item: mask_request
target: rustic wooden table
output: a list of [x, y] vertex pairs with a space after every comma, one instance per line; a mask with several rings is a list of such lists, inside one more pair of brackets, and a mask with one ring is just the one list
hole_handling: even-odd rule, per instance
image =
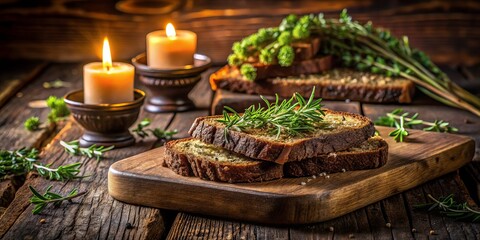
[[[0, 239], [101, 239], [110, 238], [147, 239], [167, 238], [172, 239], [316, 239], [355, 238], [362, 239], [385, 238], [404, 239], [408, 238], [473, 239], [480, 237], [480, 225], [456, 221], [436, 214], [412, 209], [414, 205], [428, 201], [427, 194], [439, 197], [453, 193], [459, 201], [466, 201], [472, 204], [478, 203], [480, 184], [480, 151], [480, 119], [467, 112], [439, 105], [430, 100], [419, 97], [415, 104], [402, 106], [406, 110], [419, 113], [426, 120], [444, 119], [460, 129], [459, 134], [468, 135], [476, 139], [477, 149], [474, 161], [458, 171], [336, 219], [318, 224], [297, 226], [268, 226], [179, 212], [130, 205], [114, 200], [107, 192], [107, 174], [109, 166], [116, 161], [149, 150], [161, 144], [152, 138], [137, 141], [135, 146], [111, 151], [106, 154], [106, 158], [100, 161], [68, 155], [59, 144], [60, 140], [70, 141], [80, 137], [82, 129], [71, 119], [55, 127], [49, 127], [32, 133], [23, 129], [24, 120], [33, 115], [46, 120], [48, 109], [28, 107], [32, 101], [46, 99], [49, 95], [62, 96], [68, 91], [82, 87], [82, 63], [66, 64], [24, 61], [19, 62], [2, 63], [0, 82], [0, 149], [15, 149], [23, 146], [41, 148], [42, 163], [51, 163], [55, 166], [79, 161], [83, 162], [81, 174], [91, 174], [91, 177], [65, 182], [52, 182], [32, 174], [25, 177], [16, 177], [0, 181]], [[153, 121], [153, 126], [179, 130], [179, 137], [186, 137], [188, 129], [195, 118], [209, 113], [209, 105], [213, 97], [206, 78], [215, 68], [211, 68], [191, 94], [199, 110], [179, 113], [154, 114], [142, 112], [139, 120], [149, 116]], [[28, 186], [43, 189], [52, 184], [54, 191], [66, 193], [75, 187], [88, 193], [70, 203], [64, 203], [57, 207], [47, 207], [41, 215], [32, 215], [29, 200], [31, 196]], [[476, 94], [480, 94], [480, 67], [460, 67], [443, 67], [452, 79]], [[374, 118], [399, 106], [396, 105], [380, 105], [352, 102], [346, 103], [349, 110]], [[71, 84], [67, 87], [45, 89], [42, 84], [59, 79]]]

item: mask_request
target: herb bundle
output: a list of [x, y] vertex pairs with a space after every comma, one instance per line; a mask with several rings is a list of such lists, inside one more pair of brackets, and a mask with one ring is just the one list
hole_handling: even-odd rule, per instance
[[451, 124], [442, 120], [435, 120], [434, 122], [430, 122], [418, 119], [419, 114], [415, 113], [411, 117], [409, 112], [404, 112], [402, 109], [398, 108], [389, 113], [384, 116], [379, 117], [374, 123], [375, 125], [393, 127], [397, 128], [388, 134], [391, 136], [398, 142], [403, 142], [404, 138], [409, 135], [407, 128], [412, 128], [416, 125], [425, 125], [424, 131], [443, 132], [457, 132], [458, 129], [449, 125]]
[[[70, 115], [70, 112], [66, 104], [63, 99], [64, 98], [58, 98], [55, 96], [50, 96], [46, 99], [46, 103], [50, 111], [48, 115], [48, 121], [51, 123], [56, 123], [61, 120], [62, 120]], [[38, 117], [31, 116], [33, 117], [29, 117], [24, 123], [24, 126], [26, 130], [31, 131], [35, 131], [40, 129], [42, 123]]]
[[264, 28], [234, 44], [232, 48], [233, 52], [228, 59], [229, 64], [233, 66], [240, 66], [240, 70], [243, 76], [251, 81], [256, 79], [256, 68], [250, 63], [257, 62], [268, 64], [277, 63], [283, 66], [289, 66], [295, 61], [291, 43], [305, 39], [312, 35], [322, 37], [323, 48], [321, 53], [334, 55], [341, 59], [344, 66], [393, 77], [399, 76], [413, 81], [419, 90], [438, 101], [448, 105], [468, 110], [480, 117], [480, 98], [463, 89], [449, 79], [423, 52], [410, 47], [408, 37], [396, 38], [387, 30], [373, 27], [371, 21], [364, 24], [354, 21], [344, 9], [340, 15], [339, 19], [324, 19], [323, 14], [312, 14], [299, 17], [292, 15], [287, 16], [277, 28]]
[[149, 118], [145, 118], [138, 124], [136, 129], [132, 130], [135, 134], [137, 134], [140, 138], [144, 138], [149, 136], [149, 132], [153, 134], [158, 140], [167, 140], [171, 139], [174, 135], [178, 133], [176, 129], [172, 131], [163, 130], [159, 128], [153, 128], [155, 129], [146, 128], [151, 125], [151, 121]]
[[428, 197], [434, 202], [414, 206], [415, 208], [420, 209], [424, 209], [428, 211], [438, 211], [442, 215], [449, 217], [455, 218], [457, 220], [464, 220], [474, 222], [480, 222], [480, 211], [473, 209], [466, 203], [457, 203], [453, 198], [453, 194], [446, 197], [442, 197], [437, 200], [432, 196], [428, 193]]
[[79, 175], [81, 163], [74, 163], [66, 165], [60, 166], [57, 168], [51, 168], [50, 164], [44, 165], [37, 163], [38, 157], [38, 151], [35, 149], [27, 149], [23, 148], [18, 150], [12, 151], [0, 150], [0, 179], [8, 175], [22, 175], [34, 170], [41, 176], [49, 180], [65, 181], [71, 179], [84, 177]]
[[113, 149], [114, 147], [113, 145], [108, 147], [92, 145], [90, 147], [86, 148], [80, 147], [78, 139], [73, 141], [69, 142], [60, 141], [60, 144], [64, 147], [66, 151], [72, 155], [79, 156], [83, 155], [88, 157], [91, 158], [95, 158], [98, 160], [100, 160], [105, 152], [106, 152]]
[[65, 196], [63, 196], [57, 193], [50, 191], [52, 187], [51, 185], [46, 189], [44, 194], [42, 194], [32, 186], [29, 186], [30, 191], [34, 194], [33, 195], [30, 199], [30, 203], [34, 204], [34, 208], [32, 211], [33, 214], [37, 214], [41, 213], [44, 208], [49, 204], [53, 204], [54, 206], [58, 206], [64, 201], [71, 201], [71, 199], [84, 195], [87, 192], [80, 192], [80, 194], [76, 188], [71, 191]]
[[263, 129], [279, 138], [281, 134], [294, 136], [314, 131], [316, 124], [323, 120], [324, 113], [321, 109], [321, 99], [314, 100], [314, 96], [315, 88], [307, 102], [300, 94], [296, 93], [288, 100], [280, 101], [277, 94], [275, 102], [270, 102], [262, 96], [261, 97], [265, 103], [266, 107], [252, 105], [241, 115], [229, 107], [225, 106], [223, 113], [223, 119], [217, 121], [225, 124], [225, 136], [230, 128], [237, 131], [243, 131], [247, 129]]

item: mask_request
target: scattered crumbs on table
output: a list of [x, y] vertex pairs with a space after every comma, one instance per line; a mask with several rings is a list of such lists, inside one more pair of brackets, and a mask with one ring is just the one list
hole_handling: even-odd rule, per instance
[[330, 177], [330, 175], [325, 176], [326, 179], [329, 179]]
[[42, 218], [42, 220], [41, 218], [39, 222], [43, 224], [46, 223], [46, 219]]
[[436, 234], [435, 229], [434, 231], [433, 229], [429, 231], [429, 235], [437, 235], [437, 232]]
[[418, 231], [414, 228], [412, 228], [411, 231], [412, 233], [416, 233]]
[[315, 179], [316, 179], [316, 175], [312, 175], [312, 178]]
[[23, 93], [22, 92], [18, 92], [16, 95], [17, 98], [19, 98], [23, 97]]
[[391, 228], [391, 223], [389, 222], [387, 222], [386, 225], [387, 228]]

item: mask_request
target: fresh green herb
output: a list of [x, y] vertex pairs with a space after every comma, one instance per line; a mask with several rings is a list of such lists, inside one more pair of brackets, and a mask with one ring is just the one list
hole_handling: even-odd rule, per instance
[[277, 94], [275, 102], [270, 102], [262, 96], [261, 97], [266, 104], [266, 107], [252, 105], [241, 115], [231, 108], [226, 105], [223, 114], [223, 119], [217, 121], [226, 125], [225, 130], [226, 139], [229, 130], [243, 131], [247, 129], [264, 129], [271, 134], [275, 134], [277, 139], [282, 134], [293, 135], [293, 136], [314, 131], [318, 123], [323, 120], [324, 113], [321, 109], [321, 103], [322, 99], [314, 100], [314, 94], [315, 90], [314, 88], [310, 97], [307, 102], [300, 94], [296, 93], [288, 100], [280, 101]]
[[45, 207], [49, 204], [53, 204], [55, 206], [59, 206], [63, 201], [67, 201], [71, 202], [71, 199], [73, 199], [81, 196], [87, 193], [85, 192], [80, 192], [80, 194], [76, 188], [71, 191], [65, 196], [63, 196], [57, 193], [50, 191], [52, 187], [51, 185], [46, 189], [44, 194], [40, 194], [34, 187], [30, 186], [29, 187], [30, 191], [34, 194], [33, 195], [30, 199], [30, 203], [34, 204], [34, 208], [32, 211], [33, 214], [38, 214], [42, 212]]
[[48, 82], [44, 82], [43, 85], [43, 87], [47, 89], [52, 88], [59, 88], [72, 86], [70, 82], [66, 82], [59, 79], [56, 79], [56, 80]]
[[37, 163], [38, 158], [38, 151], [35, 149], [27, 149], [23, 148], [18, 150], [12, 151], [0, 150], [0, 179], [8, 175], [22, 175], [34, 170], [41, 176], [49, 180], [65, 181], [71, 179], [84, 177], [79, 175], [81, 163], [74, 163], [66, 165], [60, 166], [57, 168], [51, 168], [49, 164], [45, 166]]
[[392, 111], [384, 116], [379, 117], [374, 123], [377, 125], [383, 126], [396, 127], [396, 129], [390, 132], [389, 136], [393, 136], [397, 142], [403, 142], [404, 137], [408, 136], [408, 132], [405, 128], [411, 128], [416, 125], [425, 125], [424, 131], [445, 132], [457, 132], [458, 129], [449, 125], [451, 124], [442, 120], [435, 120], [434, 122], [430, 122], [418, 119], [419, 114], [415, 113], [411, 117], [409, 112], [403, 112], [403, 110], [399, 108]]
[[70, 112], [65, 102], [64, 102], [63, 98], [58, 98], [55, 96], [51, 96], [46, 99], [47, 105], [50, 109], [50, 114], [49, 112], [48, 118], [50, 122], [56, 122], [68, 116], [69, 116]]
[[[291, 50], [283, 47], [312, 36], [321, 36], [323, 48], [321, 53], [337, 56], [342, 62], [344, 66], [393, 77], [397, 76], [409, 79], [415, 83], [420, 90], [429, 96], [445, 104], [467, 110], [480, 117], [480, 98], [463, 89], [449, 79], [447, 75], [443, 72], [422, 52], [411, 47], [407, 36], [396, 38], [387, 30], [373, 27], [371, 21], [364, 24], [354, 21], [344, 9], [340, 15], [339, 19], [325, 19], [323, 14], [312, 14], [299, 17], [292, 15], [287, 16], [280, 24], [278, 28], [264, 28], [234, 44], [232, 48], [233, 52], [228, 61], [233, 65], [239, 66], [244, 77], [253, 81], [256, 77], [256, 69], [249, 63], [254, 62], [269, 64], [277, 62], [283, 66], [288, 66], [293, 63], [295, 57]], [[242, 72], [243, 64], [248, 66]]]
[[151, 124], [151, 120], [147, 118], [145, 118], [138, 124], [136, 129], [132, 130], [135, 134], [137, 134], [140, 138], [144, 138], [149, 136], [149, 132], [150, 132], [159, 140], [167, 140], [171, 139], [174, 135], [178, 133], [176, 129], [172, 131], [163, 130], [159, 128], [149, 129], [145, 129]]
[[424, 209], [428, 211], [438, 211], [442, 215], [453, 218], [457, 220], [461, 220], [475, 222], [480, 222], [480, 211], [476, 210], [472, 208], [466, 203], [457, 203], [453, 198], [453, 194], [446, 197], [442, 197], [437, 200], [432, 196], [428, 193], [428, 198], [430, 198], [433, 202], [428, 203], [414, 206], [415, 208], [420, 209]]
[[78, 139], [70, 142], [60, 141], [60, 143], [65, 149], [65, 151], [72, 155], [79, 156], [84, 155], [82, 156], [86, 156], [89, 158], [95, 158], [98, 160], [100, 160], [105, 152], [106, 152], [113, 149], [114, 147], [113, 145], [108, 147], [102, 146], [97, 146], [94, 144], [90, 146], [87, 148], [80, 147]]
[[38, 117], [31, 117], [27, 119], [24, 124], [25, 129], [29, 131], [35, 131], [39, 129], [41, 124], [41, 123]]

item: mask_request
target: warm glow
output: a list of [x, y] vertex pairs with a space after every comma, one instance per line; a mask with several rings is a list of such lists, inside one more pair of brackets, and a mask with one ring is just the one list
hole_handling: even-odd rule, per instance
[[167, 37], [171, 38], [175, 38], [176, 36], [176, 32], [174, 26], [170, 23], [168, 23], [166, 27], [166, 33]]
[[103, 57], [102, 55], [103, 61], [103, 68], [108, 71], [112, 66], [112, 61], [110, 48], [109, 44], [108, 39], [107, 37], [104, 38], [103, 49]]

